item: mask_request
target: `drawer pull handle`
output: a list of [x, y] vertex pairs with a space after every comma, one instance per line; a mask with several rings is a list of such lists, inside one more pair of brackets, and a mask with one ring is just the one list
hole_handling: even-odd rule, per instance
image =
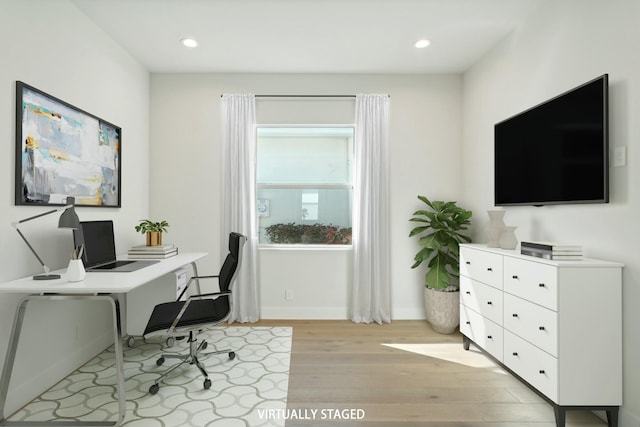
[[541, 374], [545, 374], [545, 371], [543, 370], [539, 370], [540, 375]]
[[469, 265], [472, 263], [469, 261], [464, 262], [468, 265]]
[[544, 283], [539, 283], [538, 287], [539, 286], [541, 288], [542, 288], [546, 287]]
[[488, 339], [492, 339], [492, 336], [490, 335], [487, 336]]
[[470, 291], [466, 291], [466, 294], [469, 295], [472, 293]]
[[466, 321], [466, 324], [469, 325], [470, 325], [471, 322], [470, 321]]
[[487, 303], [488, 305], [492, 305], [492, 301], [488, 301]]
[[512, 278], [516, 280], [518, 280], [518, 276], [517, 275], [513, 275]]
[[514, 356], [518, 356], [518, 353], [517, 352], [513, 352], [512, 355]]
[[544, 326], [540, 326], [539, 329], [540, 331], [544, 331], [545, 329], [545, 327]]
[[513, 313], [512, 316], [512, 317], [517, 318], [518, 318], [518, 314], [517, 313]]
[[488, 266], [487, 271], [492, 272], [493, 271], [491, 267], [489, 267]]

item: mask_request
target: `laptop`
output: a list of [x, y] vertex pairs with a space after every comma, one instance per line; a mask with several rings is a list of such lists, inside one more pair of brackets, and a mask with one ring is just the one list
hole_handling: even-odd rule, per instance
[[82, 258], [86, 271], [97, 272], [132, 272], [156, 263], [159, 261], [116, 260], [116, 255], [113, 224], [112, 220], [103, 220], [99, 221], [84, 221], [80, 222], [80, 226], [77, 230], [73, 230], [74, 246], [77, 247], [84, 246]]

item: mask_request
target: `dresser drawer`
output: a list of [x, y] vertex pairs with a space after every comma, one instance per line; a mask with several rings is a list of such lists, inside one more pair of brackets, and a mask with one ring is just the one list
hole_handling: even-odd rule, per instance
[[500, 254], [492, 253], [466, 247], [460, 247], [460, 274], [462, 275], [484, 283], [499, 289], [503, 289], [503, 258]]
[[495, 288], [473, 280], [467, 277], [460, 276], [460, 300], [463, 305], [471, 309], [499, 325], [503, 325], [503, 292]]
[[469, 338], [477, 345], [486, 351], [500, 361], [503, 359], [503, 328], [499, 325], [485, 318], [480, 314], [461, 304], [460, 309], [460, 332]]
[[538, 262], [508, 257], [504, 257], [504, 291], [524, 299], [531, 301], [555, 311], [558, 309], [557, 299], [558, 289], [558, 270], [555, 266], [543, 264]]
[[519, 337], [506, 330], [504, 332], [504, 364], [514, 372], [554, 402], [558, 403], [558, 360], [552, 356], [543, 351]]
[[504, 294], [504, 328], [519, 336], [552, 355], [558, 357], [558, 313], [509, 294]]

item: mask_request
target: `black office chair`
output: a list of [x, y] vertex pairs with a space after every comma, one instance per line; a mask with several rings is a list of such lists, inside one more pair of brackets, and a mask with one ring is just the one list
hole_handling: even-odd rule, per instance
[[[247, 237], [233, 231], [229, 236], [229, 251], [218, 276], [195, 276], [190, 279], [185, 289], [176, 301], [160, 304], [155, 306], [144, 332], [144, 338], [160, 335], [172, 337], [188, 337], [189, 353], [181, 355], [177, 354], [162, 354], [156, 363], [159, 367], [168, 359], [181, 359], [180, 363], [163, 373], [149, 389], [149, 393], [156, 394], [159, 389], [159, 382], [167, 375], [185, 363], [196, 365], [204, 377], [204, 389], [208, 389], [212, 386], [208, 375], [198, 357], [206, 355], [228, 353], [229, 359], [235, 359], [235, 353], [229, 349], [215, 351], [204, 353], [208, 343], [203, 340], [199, 345], [196, 335], [206, 327], [216, 325], [227, 320], [231, 312], [232, 304], [232, 286], [241, 261], [242, 249]], [[217, 278], [219, 283], [219, 292], [189, 296], [185, 301], [180, 301], [193, 280]]]

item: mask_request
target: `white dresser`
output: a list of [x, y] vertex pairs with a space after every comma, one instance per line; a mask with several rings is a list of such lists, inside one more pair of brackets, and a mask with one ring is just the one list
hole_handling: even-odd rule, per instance
[[554, 407], [557, 427], [564, 426], [565, 410], [606, 410], [610, 426], [617, 426], [618, 409], [622, 402], [622, 264], [585, 258], [579, 261], [552, 261], [520, 254], [516, 251], [492, 248], [477, 244], [460, 245], [460, 328], [466, 349], [473, 343], [488, 353], [537, 391]]

